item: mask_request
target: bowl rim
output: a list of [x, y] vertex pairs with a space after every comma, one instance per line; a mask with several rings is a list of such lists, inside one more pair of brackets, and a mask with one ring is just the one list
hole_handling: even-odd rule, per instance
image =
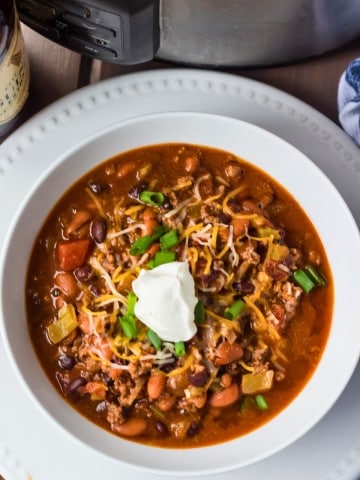
[[[152, 123], [171, 122], [209, 122], [216, 125], [220, 124], [229, 128], [238, 128], [252, 134], [257, 135], [266, 142], [270, 142], [277, 148], [286, 151], [303, 164], [309, 172], [313, 173], [327, 191], [332, 195], [346, 224], [353, 243], [357, 248], [357, 256], [354, 261], [360, 268], [360, 253], [359, 232], [355, 221], [345, 202], [335, 187], [319, 168], [301, 152], [284, 140], [262, 128], [241, 120], [214, 114], [190, 112], [172, 112], [143, 115], [120, 122], [100, 130], [93, 136], [87, 137], [57, 158], [42, 174], [19, 206], [7, 233], [1, 252], [0, 261], [0, 301], [3, 297], [5, 285], [4, 273], [7, 267], [7, 252], [11, 251], [11, 240], [25, 214], [28, 202], [33, 200], [39, 190], [55, 173], [63, 165], [70, 161], [72, 157], [113, 135], [119, 130], [123, 131], [146, 125], [153, 129]], [[243, 460], [217, 468], [199, 467], [195, 469], [182, 469], [178, 467], [167, 469], [158, 469], [153, 466], [138, 465], [132, 460], [115, 458], [115, 460], [137, 469], [148, 472], [169, 475], [198, 475], [218, 473], [245, 466], [258, 461], [275, 453], [291, 443], [308, 431], [330, 409], [346, 386], [357, 364], [360, 354], [360, 345], [348, 354], [348, 367], [337, 387], [328, 398], [328, 402], [311, 419], [301, 425], [302, 431], [295, 434], [290, 438], [282, 439], [277, 446], [263, 454], [252, 454], [251, 461]], [[38, 398], [39, 392], [36, 393], [22, 373], [9, 337], [4, 310], [7, 302], [1, 302], [0, 329], [7, 353], [17, 377], [27, 393], [45, 415], [59, 428], [84, 445], [84, 441], [78, 438], [62, 424], [59, 423]], [[243, 437], [220, 444], [201, 448], [206, 453], [204, 459], [209, 458], [209, 449], [223, 451], [222, 446], [237, 443], [241, 439], [251, 437], [260, 442], [259, 433], [267, 432], [277, 418], [281, 417], [286, 419], [289, 406], [285, 411], [259, 429]], [[326, 373], [320, 367], [326, 359], [329, 347], [336, 348], [329, 342], [331, 335], [330, 331], [328, 343], [323, 356], [317, 369], [305, 387], [306, 391], [313, 385], [317, 377]], [[193, 458], [199, 454], [200, 449], [186, 449], [174, 450], [165, 450], [171, 454], [176, 463], [180, 463], [184, 453]], [[156, 447], [140, 446], [136, 443], [125, 441], [134, 445], [140, 452], [152, 450], [151, 454], [156, 456], [155, 452], [164, 450]], [[301, 403], [299, 399], [301, 393], [290, 404], [292, 412], [297, 405], [311, 407], [306, 401]], [[96, 447], [96, 442], [91, 445], [85, 442], [87, 446], [99, 452]], [[334, 308], [334, 314], [338, 304], [335, 291]], [[111, 454], [100, 450], [105, 456], [115, 457]], [[54, 389], [55, 393], [64, 404], [66, 403]], [[99, 427], [96, 427], [96, 435], [92, 432], [95, 437], [99, 435]], [[99, 163], [107, 160], [108, 156], [101, 159]], [[284, 183], [275, 178], [283, 187]], [[336, 291], [337, 278], [334, 278]], [[252, 161], [240, 154], [247, 161]], [[86, 167], [84, 173], [91, 169]], [[86, 419], [87, 424], [91, 423]]]

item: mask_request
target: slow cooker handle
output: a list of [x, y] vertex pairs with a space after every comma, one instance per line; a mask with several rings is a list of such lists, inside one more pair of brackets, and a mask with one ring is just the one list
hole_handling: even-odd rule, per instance
[[17, 7], [21, 21], [41, 34], [66, 47], [85, 55], [111, 63], [128, 64], [135, 64], [145, 62], [153, 59], [159, 47], [160, 41], [159, 16], [159, 0], [16, 0]]

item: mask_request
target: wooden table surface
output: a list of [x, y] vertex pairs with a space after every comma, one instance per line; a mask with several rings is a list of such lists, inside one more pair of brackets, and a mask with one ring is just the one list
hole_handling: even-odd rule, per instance
[[[60, 46], [45, 38], [23, 25], [23, 32], [30, 60], [31, 70], [31, 86], [29, 111], [28, 115], [31, 115], [49, 104], [80, 87], [114, 76], [149, 69], [172, 68], [177, 66], [161, 61], [154, 61], [134, 66], [128, 66], [109, 64], [87, 58]], [[240, 68], [222, 70], [260, 81], [281, 89], [304, 101], [337, 123], [337, 89], [340, 76], [351, 60], [360, 56], [360, 38], [348, 45], [320, 56], [288, 65], [253, 69]]]

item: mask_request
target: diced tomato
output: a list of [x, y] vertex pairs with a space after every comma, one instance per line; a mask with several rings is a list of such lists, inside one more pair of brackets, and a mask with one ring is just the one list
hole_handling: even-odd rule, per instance
[[90, 251], [90, 247], [91, 239], [80, 239], [78, 240], [65, 241], [58, 243], [57, 248], [57, 257], [59, 268], [65, 271], [69, 271], [81, 266], [85, 263]]

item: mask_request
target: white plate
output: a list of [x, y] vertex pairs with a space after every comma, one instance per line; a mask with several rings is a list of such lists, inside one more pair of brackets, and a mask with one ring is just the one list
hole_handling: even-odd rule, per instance
[[[0, 197], [1, 205], [0, 246], [16, 209], [44, 168], [52, 164], [62, 152], [102, 128], [118, 121], [146, 113], [187, 110], [217, 113], [245, 120], [263, 127], [290, 142], [313, 160], [330, 178], [342, 194], [360, 225], [360, 152], [348, 137], [328, 119], [305, 104], [278, 90], [259, 83], [231, 75], [192, 69], [172, 69], [133, 74], [113, 79], [80, 90], [56, 103], [31, 119], [0, 147]], [[5, 480], [27, 480], [27, 471], [36, 480], [61, 480], [65, 477], [75, 478], [75, 474], [89, 480], [121, 478], [125, 480], [153, 480], [162, 478], [126, 469], [99, 454], [94, 454], [53, 426], [28, 400], [10, 368], [0, 343], [0, 382], [2, 386], [0, 399], [0, 472], [9, 476]], [[282, 452], [253, 466], [208, 478], [212, 480], [229, 480], [249, 477], [255, 480], [270, 478], [300, 480], [354, 480], [360, 473], [360, 373], [359, 366], [350, 383], [338, 402], [322, 421], [300, 440]], [[316, 192], [309, 193], [316, 202]]]

